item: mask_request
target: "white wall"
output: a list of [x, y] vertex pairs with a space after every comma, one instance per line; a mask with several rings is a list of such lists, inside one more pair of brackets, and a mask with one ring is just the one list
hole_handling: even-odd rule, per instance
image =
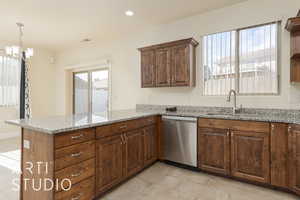
[[[55, 66], [49, 62], [51, 56], [54, 54], [50, 51], [39, 48], [34, 48], [34, 56], [30, 60], [29, 76], [30, 84], [30, 91], [32, 114], [33, 117], [39, 117], [44, 116], [51, 115], [55, 114], [55, 85]], [[4, 123], [5, 120], [11, 119], [15, 119], [19, 118], [19, 107], [10, 107], [8, 108], [0, 107], [0, 139], [4, 138], [13, 137], [18, 135], [20, 130], [18, 127], [10, 125]]]
[[56, 80], [55, 75], [56, 77], [55, 71], [56, 73], [55, 65], [50, 63], [50, 57], [54, 57], [54, 53], [48, 50], [38, 48], [34, 48], [34, 55], [31, 59], [31, 64], [29, 72], [30, 87], [31, 89], [30, 93], [31, 99], [32, 117], [41, 117], [55, 114], [55, 91], [57, 86], [55, 82]]
[[300, 108], [300, 86], [292, 85], [289, 82], [290, 65], [289, 56], [290, 40], [289, 33], [283, 29], [287, 18], [295, 16], [299, 8], [299, 0], [252, 0], [243, 3], [188, 18], [169, 24], [162, 25], [128, 35], [119, 40], [114, 41], [101, 44], [90, 44], [73, 49], [66, 50], [58, 53], [57, 57], [56, 103], [57, 113], [64, 114], [70, 102], [70, 98], [65, 95], [70, 95], [69, 90], [66, 86], [68, 79], [64, 70], [65, 66], [81, 64], [100, 59], [110, 59], [112, 63], [112, 109], [121, 109], [134, 108], [137, 103], [154, 104], [170, 104], [220, 106], [231, 106], [225, 101], [225, 97], [210, 97], [202, 96], [201, 71], [201, 45], [199, 45], [197, 55], [198, 62], [197, 71], [197, 87], [193, 88], [164, 88], [140, 89], [140, 57], [137, 48], [158, 43], [191, 37], [193, 37], [200, 42], [202, 35], [270, 22], [277, 20], [282, 20], [281, 61], [281, 77], [280, 86], [281, 92], [279, 96], [248, 96], [238, 97], [238, 102], [247, 107], [251, 107]]

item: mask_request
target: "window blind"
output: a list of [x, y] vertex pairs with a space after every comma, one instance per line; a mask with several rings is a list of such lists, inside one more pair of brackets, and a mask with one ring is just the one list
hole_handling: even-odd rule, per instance
[[224, 95], [231, 89], [235, 89], [236, 72], [235, 63], [235, 52], [236, 34], [235, 30], [230, 32], [226, 32], [209, 35], [203, 38], [203, 52], [204, 74], [204, 93], [207, 95]]
[[278, 94], [278, 89], [277, 54], [278, 46], [277, 42], [278, 38], [278, 22], [254, 27], [225, 32], [208, 35], [203, 37], [203, 57], [204, 79], [204, 95], [227, 95], [230, 89], [234, 89], [240, 94], [250, 95], [261, 94]]
[[15, 106], [19, 104], [19, 96], [20, 90], [19, 92], [20, 84], [20, 66], [19, 61], [17, 58], [9, 56], [4, 55], [0, 55], [0, 106]]

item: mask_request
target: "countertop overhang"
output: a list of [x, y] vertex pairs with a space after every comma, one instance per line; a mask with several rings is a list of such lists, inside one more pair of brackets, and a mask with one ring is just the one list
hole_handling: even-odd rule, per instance
[[77, 114], [66, 116], [53, 116], [42, 118], [21, 119], [13, 120], [7, 120], [6, 123], [18, 126], [24, 128], [49, 134], [55, 134], [87, 128], [95, 127], [139, 118], [158, 115], [178, 116], [185, 117], [210, 118], [218, 119], [239, 120], [257, 121], [264, 122], [283, 123], [296, 124], [300, 124], [300, 114], [293, 112], [286, 112], [258, 114], [253, 114], [243, 113], [234, 115], [230, 113], [213, 113], [215, 112], [210, 113], [198, 111], [196, 112], [179, 111], [175, 112], [168, 112], [149, 110], [136, 110], [118, 110], [100, 113]]

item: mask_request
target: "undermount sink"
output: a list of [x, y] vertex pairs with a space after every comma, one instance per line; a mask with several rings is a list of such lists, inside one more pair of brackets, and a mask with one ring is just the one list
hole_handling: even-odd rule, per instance
[[235, 113], [237, 114], [229, 113], [206, 113], [206, 115], [217, 115], [221, 116], [219, 115], [224, 116], [255, 116], [258, 114], [243, 113]]

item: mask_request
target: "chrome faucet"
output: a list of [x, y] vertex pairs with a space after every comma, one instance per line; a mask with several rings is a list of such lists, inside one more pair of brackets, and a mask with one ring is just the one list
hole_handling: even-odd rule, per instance
[[227, 99], [227, 102], [230, 102], [231, 100], [231, 96], [233, 93], [234, 97], [233, 102], [233, 106], [232, 111], [233, 109], [233, 114], [236, 114], [239, 110], [236, 105], [236, 98], [237, 94], [235, 90], [231, 89], [229, 92]]

